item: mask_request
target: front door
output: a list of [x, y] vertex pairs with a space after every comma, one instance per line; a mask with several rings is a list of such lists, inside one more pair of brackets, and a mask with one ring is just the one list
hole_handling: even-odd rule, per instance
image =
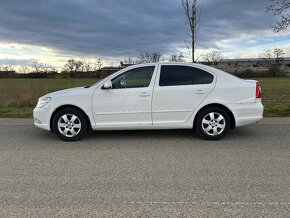
[[151, 106], [153, 86], [153, 78], [155, 66], [146, 66], [131, 69], [122, 73], [111, 79], [112, 85], [112, 89], [103, 89], [102, 86], [96, 89], [93, 96], [93, 110], [96, 126], [103, 126], [114, 127], [121, 126], [152, 125]]

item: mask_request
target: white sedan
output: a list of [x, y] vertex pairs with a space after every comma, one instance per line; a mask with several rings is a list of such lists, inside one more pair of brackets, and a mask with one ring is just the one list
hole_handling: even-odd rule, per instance
[[205, 139], [214, 140], [221, 139], [233, 128], [257, 122], [263, 117], [263, 106], [261, 102], [261, 93], [260, 84], [253, 80], [244, 80], [217, 69], [200, 64], [184, 63], [152, 63], [131, 66], [113, 74], [91, 86], [74, 88], [50, 93], [40, 98], [33, 113], [35, 126], [52, 131], [61, 139], [67, 141], [74, 141], [79, 140], [91, 130], [124, 130], [157, 129], [194, 129], [197, 135]]

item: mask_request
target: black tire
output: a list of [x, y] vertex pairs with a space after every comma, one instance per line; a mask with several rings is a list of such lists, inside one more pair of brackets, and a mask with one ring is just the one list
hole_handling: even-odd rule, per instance
[[[224, 109], [220, 107], [212, 106], [213, 107], [208, 107], [199, 112], [196, 118], [194, 128], [197, 135], [201, 138], [208, 140], [218, 140], [223, 138], [228, 132], [230, 128], [231, 124], [230, 116], [229, 115]], [[212, 115], [214, 115], [214, 119], [212, 119]], [[219, 120], [222, 118], [218, 115], [221, 115], [223, 119]], [[223, 127], [224, 125], [224, 128], [220, 128]], [[220, 120], [219, 122], [217, 121]]]
[[[59, 138], [64, 141], [78, 141], [80, 140], [87, 134], [88, 130], [88, 121], [86, 115], [81, 111], [77, 109], [73, 108], [64, 108], [59, 111], [54, 115], [52, 123], [53, 131], [57, 136]], [[67, 118], [67, 123], [62, 117]], [[65, 136], [65, 132], [66, 130], [67, 134]], [[72, 123], [73, 118], [75, 118], [73, 122]]]

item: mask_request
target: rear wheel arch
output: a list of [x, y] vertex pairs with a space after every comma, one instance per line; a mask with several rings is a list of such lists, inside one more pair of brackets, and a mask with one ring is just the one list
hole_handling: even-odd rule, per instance
[[231, 129], [234, 129], [236, 127], [236, 123], [235, 118], [232, 111], [229, 108], [222, 104], [216, 103], [212, 103], [214, 104], [210, 104], [206, 105], [199, 109], [199, 110], [196, 114], [194, 118], [193, 124], [193, 128], [194, 126], [195, 128], [196, 120], [198, 116], [201, 112], [202, 111], [207, 108], [212, 107], [217, 107], [221, 108], [226, 111], [230, 118], [231, 124]]
[[68, 108], [73, 108], [79, 111], [84, 114], [87, 120], [88, 125], [88, 129], [90, 132], [92, 128], [91, 126], [91, 122], [87, 114], [80, 108], [74, 105], [62, 105], [55, 109], [50, 118], [50, 129], [52, 133], [53, 131], [53, 119], [56, 113], [63, 109]]

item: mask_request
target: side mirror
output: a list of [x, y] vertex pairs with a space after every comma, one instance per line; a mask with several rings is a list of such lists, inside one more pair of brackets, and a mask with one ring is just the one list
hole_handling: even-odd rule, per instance
[[102, 89], [112, 89], [112, 84], [111, 80], [107, 81], [106, 81], [103, 86]]

